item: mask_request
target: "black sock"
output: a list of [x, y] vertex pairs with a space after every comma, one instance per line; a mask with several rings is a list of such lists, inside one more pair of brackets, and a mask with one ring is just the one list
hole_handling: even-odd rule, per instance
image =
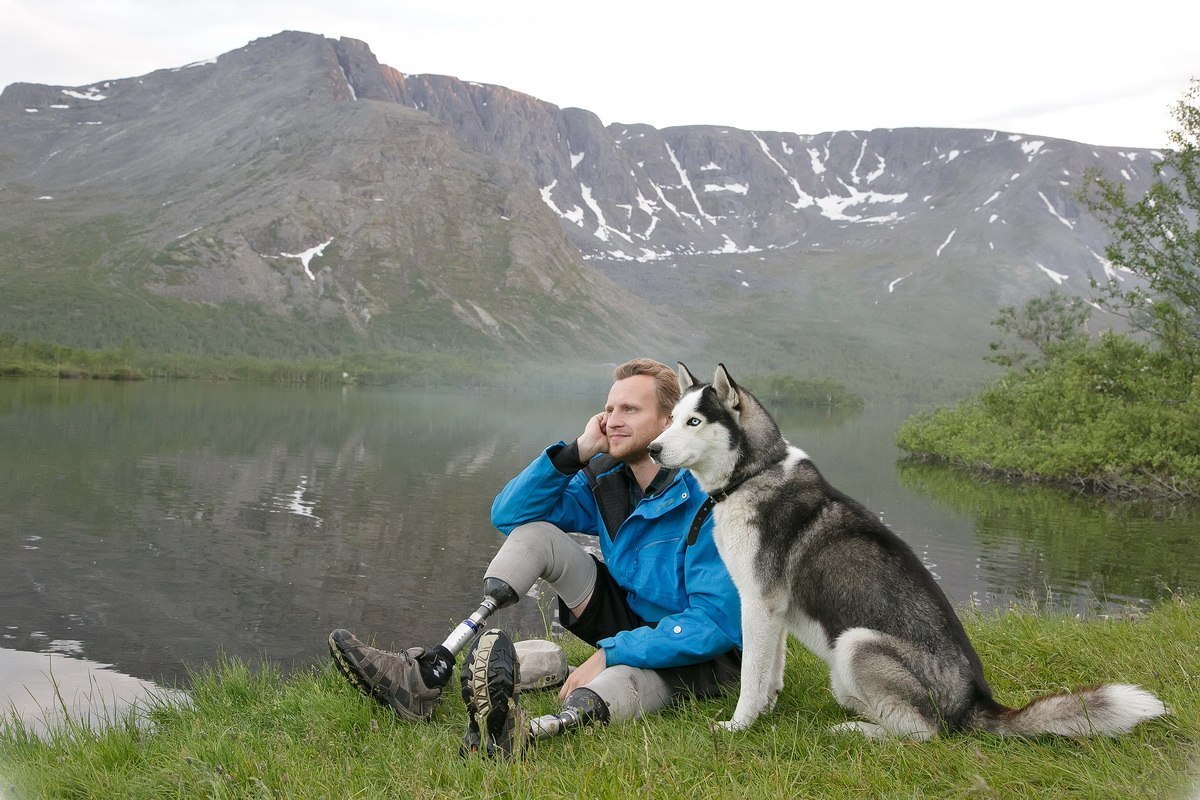
[[441, 687], [450, 682], [453, 673], [454, 657], [444, 646], [439, 645], [435, 649], [428, 651], [418, 659], [418, 663], [422, 678], [428, 687]]

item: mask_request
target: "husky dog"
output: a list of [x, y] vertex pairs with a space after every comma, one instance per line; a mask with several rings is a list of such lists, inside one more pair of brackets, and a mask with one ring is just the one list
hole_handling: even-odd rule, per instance
[[994, 700], [979, 659], [947, 597], [910, 548], [865, 507], [830, 486], [804, 452], [788, 443], [767, 411], [719, 365], [711, 384], [701, 384], [681, 362], [677, 374], [682, 394], [669, 427], [648, 448], [662, 466], [689, 468], [713, 503], [715, 541], [741, 596], [744, 647], [739, 698], [732, 719], [718, 724], [728, 730], [744, 729], [772, 707], [783, 685], [786, 636], [790, 632], [828, 665], [833, 694], [840, 705], [869, 719], [835, 726], [874, 738], [890, 735], [923, 740], [939, 733], [970, 730], [1012, 735], [1114, 736], [1168, 712], [1160, 700], [1140, 687], [1115, 683], [1039, 698], [1020, 709], [1007, 708]]

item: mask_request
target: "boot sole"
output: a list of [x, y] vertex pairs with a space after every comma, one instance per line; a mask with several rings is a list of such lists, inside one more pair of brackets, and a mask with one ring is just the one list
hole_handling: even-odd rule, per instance
[[[482, 749], [489, 756], [514, 754], [523, 742], [521, 709], [516, 702], [519, 679], [519, 664], [510, 638], [498, 628], [483, 632], [478, 639], [471, 658], [464, 668], [466, 677], [463, 688], [464, 700], [475, 709], [463, 749]], [[476, 731], [479, 738], [479, 742], [473, 741]]]
[[343, 632], [340, 628], [331, 633], [328, 639], [328, 647], [333, 660], [339, 670], [356, 689], [366, 696], [378, 700], [356, 664], [349, 660], [347, 655], [342, 649], [341, 644], [336, 637]]

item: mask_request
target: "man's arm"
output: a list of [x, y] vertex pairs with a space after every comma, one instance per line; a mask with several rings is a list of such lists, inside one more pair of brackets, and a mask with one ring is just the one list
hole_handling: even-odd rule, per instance
[[653, 627], [648, 626], [621, 633], [599, 642], [608, 666], [619, 664], [647, 668], [675, 667], [707, 661], [741, 645], [741, 613], [738, 593], [716, 549], [710, 517], [704, 524], [695, 543], [686, 547], [684, 578], [689, 607], [663, 618]]
[[594, 502], [585, 479], [578, 474], [583, 464], [575, 464], [571, 472], [564, 472], [577, 457], [570, 455], [575, 448], [560, 442], [548, 448], [502, 489], [493, 502], [491, 510], [491, 521], [496, 528], [506, 535], [520, 525], [537, 521], [550, 522], [563, 530], [596, 533]]
[[519, 525], [536, 521], [550, 522], [563, 530], [593, 533], [598, 532], [591, 493], [584, 479], [574, 480], [582, 468], [597, 454], [607, 452], [606, 413], [602, 412], [589, 418], [581, 435], [569, 445], [560, 442], [550, 447], [507, 484], [494, 500], [491, 511], [492, 524], [506, 535]]
[[571, 671], [567, 678], [561, 687], [558, 695], [559, 701], [564, 701], [571, 692], [580, 687], [584, 687], [603, 672], [607, 666], [605, 654], [605, 650], [601, 648], [596, 650], [587, 660]]

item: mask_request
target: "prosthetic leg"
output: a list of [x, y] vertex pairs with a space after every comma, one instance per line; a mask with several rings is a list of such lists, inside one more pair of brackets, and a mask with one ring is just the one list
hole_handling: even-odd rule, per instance
[[571, 692], [564, 702], [563, 710], [557, 714], [550, 714], [531, 719], [529, 723], [529, 733], [531, 738], [535, 740], [558, 736], [590, 723], [606, 724], [611, 719], [608, 704], [595, 692], [587, 688], [580, 688]]
[[457, 625], [443, 642], [428, 653], [431, 682], [439, 686], [443, 686], [450, 681], [455, 658], [476, 636], [481, 630], [482, 623], [498, 610], [516, 604], [520, 598], [511, 586], [499, 578], [489, 577], [484, 579], [484, 598], [476, 611]]
[[[431, 649], [416, 647], [398, 652], [384, 651], [364, 643], [347, 630], [339, 629], [329, 635], [329, 648], [336, 665], [361, 692], [394, 710], [399, 715], [410, 720], [428, 720], [439, 702], [442, 690], [451, 680], [456, 657], [481, 634], [484, 622], [498, 610], [515, 604], [542, 577], [568, 607], [574, 608], [584, 603], [593, 591], [596, 578], [595, 561], [567, 534], [551, 524], [538, 522], [520, 526], [512, 531], [485, 572], [484, 597], [475, 611], [456, 626], [441, 644]], [[596, 717], [582, 712], [596, 704], [576, 701], [572, 708], [580, 720]], [[507, 652], [507, 647], [494, 652]]]
[[484, 597], [478, 609], [467, 618], [460, 622], [437, 649], [442, 650], [452, 656], [457, 655], [480, 632], [482, 623], [488, 619], [495, 611], [516, 604], [519, 598], [514, 589], [502, 579], [489, 577], [484, 579]]

